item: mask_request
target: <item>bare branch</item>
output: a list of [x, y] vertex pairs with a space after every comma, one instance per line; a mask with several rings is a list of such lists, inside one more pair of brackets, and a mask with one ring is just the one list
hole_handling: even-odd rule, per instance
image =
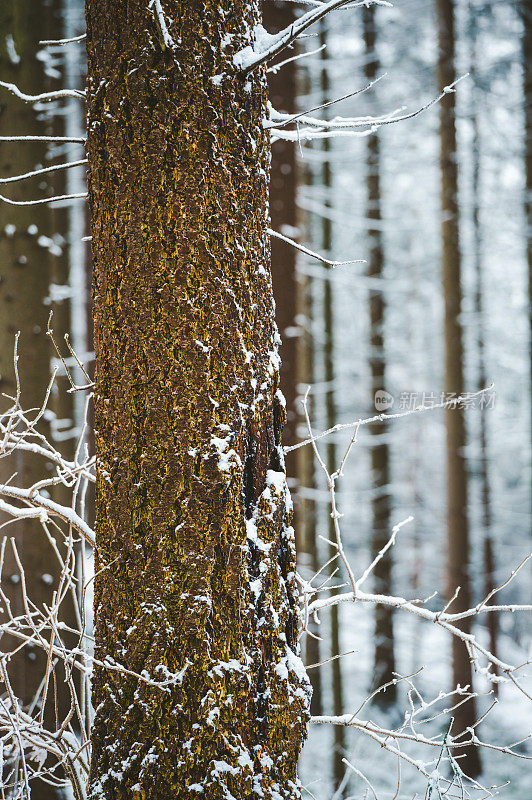
[[82, 137], [47, 136], [17, 135], [11, 136], [0, 136], [0, 142], [13, 142], [17, 141], [24, 142], [33, 142], [35, 141], [51, 143], [63, 143], [86, 144], [86, 138]]
[[36, 200], [24, 201], [15, 201], [0, 195], [0, 200], [10, 205], [19, 206], [32, 206], [46, 204], [51, 202], [75, 200], [78, 199], [86, 199], [88, 195], [85, 191], [84, 193], [79, 193], [55, 196]]
[[48, 101], [65, 98], [86, 99], [86, 92], [79, 90], [71, 90], [65, 89], [33, 95], [27, 94], [22, 91], [14, 84], [0, 81], [0, 86], [6, 89], [12, 94], [26, 102]]
[[87, 164], [87, 159], [81, 159], [79, 160], [65, 163], [51, 166], [32, 171], [11, 177], [5, 178], [0, 178], [0, 184], [5, 184], [17, 182], [30, 178], [53, 172], [80, 166]]
[[163, 49], [168, 48], [171, 50], [175, 49], [175, 44], [169, 32], [160, 0], [150, 0], [148, 7], [150, 10], [155, 20], [161, 35], [161, 42], [163, 46]]
[[462, 406], [468, 401], [485, 395], [493, 390], [495, 385], [491, 384], [484, 389], [433, 405], [421, 405], [403, 412], [399, 412], [392, 414], [378, 414], [365, 419], [360, 419], [354, 422], [344, 423], [339, 423], [327, 430], [323, 432], [289, 447], [284, 447], [284, 452], [287, 453], [317, 441], [341, 430], [345, 430], [367, 425], [377, 422], [389, 421], [399, 419], [420, 413], [438, 409], [451, 408]]
[[270, 60], [294, 41], [307, 29], [326, 15], [335, 10], [347, 5], [351, 8], [360, 8], [370, 4], [388, 6], [392, 5], [384, 0], [363, 0], [363, 2], [352, 2], [352, 0], [329, 0], [302, 15], [299, 19], [277, 34], [273, 35], [268, 33], [261, 25], [257, 26], [253, 32], [254, 42], [236, 53], [233, 59], [236, 68], [246, 74]]
[[40, 40], [39, 43], [41, 45], [57, 45], [61, 46], [73, 43], [83, 42], [86, 38], [86, 34], [82, 34], [78, 36], [70, 38], [54, 40]]
[[290, 245], [301, 252], [333, 268], [349, 264], [358, 263], [365, 263], [365, 260], [361, 259], [357, 260], [339, 261], [330, 260], [316, 252], [309, 249], [302, 245], [301, 245], [291, 238], [269, 228], [267, 230], [269, 235], [282, 241]]

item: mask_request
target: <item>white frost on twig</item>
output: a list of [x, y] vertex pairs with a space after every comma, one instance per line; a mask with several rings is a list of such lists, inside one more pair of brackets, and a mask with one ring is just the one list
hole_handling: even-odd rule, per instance
[[86, 144], [86, 138], [82, 137], [45, 136], [22, 135], [4, 136], [3, 134], [0, 138], [0, 142], [13, 142], [17, 141], [24, 142], [35, 142], [58, 143]]
[[0, 178], [0, 184], [7, 184], [17, 182], [41, 175], [84, 165], [88, 163], [87, 159], [81, 159], [76, 161], [68, 162], [38, 169], [25, 173], [5, 178]]
[[324, 438], [341, 430], [346, 430], [368, 425], [377, 422], [396, 420], [416, 414], [440, 409], [453, 408], [459, 407], [466, 403], [476, 398], [484, 396], [492, 391], [495, 385], [491, 384], [480, 391], [457, 397], [437, 404], [429, 405], [420, 405], [408, 410], [391, 414], [380, 413], [364, 419], [359, 419], [353, 422], [343, 423], [338, 423], [331, 428], [295, 444], [283, 448], [285, 454]]
[[301, 252], [333, 268], [344, 265], [356, 263], [366, 263], [364, 259], [341, 261], [329, 260], [322, 255], [305, 247], [289, 237], [282, 234], [268, 227], [267, 231], [269, 235], [282, 241], [290, 245]]
[[63, 46], [68, 44], [82, 42], [87, 38], [86, 34], [81, 34], [81, 35], [74, 37], [64, 39], [50, 40], [40, 40], [39, 44], [44, 46], [53, 45]]
[[150, 0], [148, 7], [152, 13], [159, 29], [161, 33], [163, 45], [171, 50], [175, 49], [175, 44], [169, 32], [160, 0]]
[[0, 87], [4, 88], [17, 97], [26, 102], [48, 101], [58, 99], [65, 98], [86, 99], [86, 94], [84, 91], [63, 89], [34, 95], [27, 94], [23, 92], [14, 84], [0, 81]]
[[251, 32], [252, 44], [248, 45], [236, 53], [233, 58], [233, 63], [238, 70], [245, 73], [249, 72], [258, 66], [268, 61], [284, 49], [309, 27], [332, 11], [348, 5], [352, 8], [358, 8], [370, 5], [392, 6], [389, 2], [382, 0], [363, 0], [363, 2], [352, 2], [352, 0], [328, 0], [304, 14], [292, 24], [276, 34], [269, 34], [260, 23]]
[[81, 199], [86, 199], [88, 195], [86, 192], [79, 193], [53, 196], [36, 200], [22, 201], [16, 201], [8, 198], [0, 194], [0, 200], [10, 205], [19, 206], [32, 206], [46, 204], [51, 202], [66, 201]]

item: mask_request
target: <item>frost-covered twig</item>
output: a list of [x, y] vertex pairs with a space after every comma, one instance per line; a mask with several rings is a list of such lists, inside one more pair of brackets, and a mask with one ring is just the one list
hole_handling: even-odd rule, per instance
[[242, 72], [247, 73], [270, 60], [287, 47], [306, 30], [329, 13], [344, 6], [348, 5], [352, 8], [358, 8], [370, 5], [391, 6], [386, 0], [364, 0], [360, 2], [353, 2], [353, 0], [328, 0], [304, 14], [289, 26], [276, 34], [270, 34], [259, 24], [252, 32], [253, 43], [244, 48], [236, 53], [233, 59], [236, 68]]
[[[428, 797], [433, 786], [451, 796], [454, 787], [463, 799], [479, 792], [484, 798], [493, 796], [496, 786], [487, 789], [465, 775], [460, 766], [461, 753], [471, 746], [492, 750], [508, 756], [531, 760], [532, 756], [521, 748], [532, 736], [526, 736], [509, 744], [501, 745], [478, 738], [477, 729], [496, 705], [496, 700], [468, 730], [453, 736], [453, 714], [460, 706], [478, 696], [472, 687], [458, 687], [427, 701], [413, 682], [415, 675], [399, 676], [371, 693], [354, 713], [312, 716], [310, 723], [340, 725], [352, 728], [369, 738], [400, 761], [410, 764], [427, 780]], [[526, 697], [532, 699], [518, 676], [525, 664], [507, 663], [490, 651], [471, 633], [464, 632], [458, 623], [466, 617], [477, 617], [490, 611], [509, 612], [531, 612], [532, 605], [516, 604], [487, 605], [492, 597], [510, 583], [532, 556], [526, 556], [505, 580], [473, 608], [455, 613], [449, 611], [460, 587], [439, 612], [425, 607], [434, 594], [424, 600], [408, 600], [401, 597], [368, 592], [362, 588], [379, 562], [394, 544], [399, 529], [413, 518], [408, 518], [394, 527], [389, 540], [356, 580], [345, 551], [336, 497], [338, 479], [343, 476], [348, 458], [355, 444], [360, 425], [386, 418], [396, 418], [404, 415], [380, 415], [341, 427], [355, 429], [337, 469], [331, 473], [320, 454], [317, 443], [319, 436], [314, 435], [308, 411], [308, 388], [302, 403], [308, 434], [306, 442], [311, 444], [318, 464], [325, 476], [331, 512], [334, 521], [335, 542], [326, 541], [337, 549], [336, 557], [347, 572], [349, 589], [324, 597], [313, 582], [324, 566], [309, 580], [299, 577], [302, 621], [306, 631], [311, 618], [318, 622], [321, 612], [343, 603], [361, 603], [384, 606], [406, 612], [440, 627], [448, 634], [464, 642], [475, 670], [492, 683], [511, 682]], [[359, 713], [377, 694], [400, 681], [408, 683], [407, 706], [402, 723], [397, 728], [388, 728], [369, 718], [360, 718]], [[437, 751], [437, 760], [421, 759], [405, 747], [415, 746]], [[436, 723], [434, 733], [430, 732], [431, 724], [445, 716], [451, 720], [444, 735]], [[452, 407], [461, 404], [465, 398], [460, 397], [438, 405]], [[355, 771], [366, 783], [366, 777], [354, 766]], [[496, 667], [501, 674], [494, 675], [489, 667]], [[429, 409], [421, 406], [417, 411]]]
[[[334, 122], [334, 120], [314, 120], [309, 115], [313, 112], [327, 108], [344, 100], [363, 94], [368, 91], [386, 75], [384, 74], [366, 85], [361, 89], [355, 90], [332, 100], [318, 105], [306, 111], [293, 114], [289, 114], [277, 111], [269, 104], [270, 117], [263, 123], [266, 129], [284, 126], [295, 122], [299, 120], [312, 120], [309, 124], [315, 124], [320, 127]], [[367, 118], [358, 118], [354, 121], [361, 124], [362, 119], [370, 120], [374, 118], [365, 117]], [[322, 48], [312, 52], [318, 52], [324, 48]]]
[[27, 94], [22, 91], [14, 84], [0, 81], [0, 87], [4, 88], [17, 97], [26, 102], [48, 101], [65, 98], [86, 99], [86, 92], [79, 90], [72, 90], [64, 89], [47, 92], [34, 95]]
[[55, 46], [56, 45], [61, 46], [73, 43], [78, 43], [84, 41], [86, 38], [86, 34], [81, 34], [81, 35], [74, 37], [63, 39], [40, 40], [38, 44], [46, 46], [49, 45]]
[[[440, 94], [414, 111], [403, 114], [404, 107], [400, 108], [378, 117], [367, 116], [357, 117], [335, 117], [331, 119], [322, 119], [309, 116], [311, 111], [298, 114], [289, 114], [278, 112], [270, 107], [270, 118], [263, 124], [271, 131], [272, 139], [281, 139], [291, 141], [310, 141], [314, 139], [323, 139], [341, 136], [366, 137], [378, 131], [381, 127], [413, 119], [428, 110], [442, 100], [444, 96], [455, 89], [456, 85], [468, 75], [464, 74], [457, 79], [452, 85], [443, 89]], [[297, 129], [292, 131], [283, 130], [284, 126], [294, 123], [297, 125]], [[357, 94], [367, 90], [384, 76], [381, 76], [362, 90], [352, 94]], [[342, 97], [323, 105], [325, 107], [346, 98]], [[308, 127], [300, 128], [300, 123]]]
[[268, 227], [267, 233], [271, 236], [280, 240], [290, 245], [299, 251], [333, 268], [344, 265], [356, 263], [365, 263], [365, 260], [361, 259], [356, 260], [340, 261], [329, 260], [322, 255], [300, 244], [291, 238], [276, 231]]
[[[343, 563], [349, 577], [353, 592], [356, 592], [356, 583], [354, 575], [349, 562], [344, 551], [339, 522], [340, 515], [336, 505], [336, 491], [335, 493], [336, 481], [341, 473], [341, 469], [357, 436], [358, 431], [358, 427], [356, 427], [345, 456], [341, 464], [340, 469], [331, 474], [321, 456], [314, 440], [312, 444], [316, 458], [326, 477], [328, 489], [330, 494], [331, 511], [330, 516], [332, 517], [336, 541], [334, 543], [340, 559]], [[303, 401], [303, 408], [310, 436], [312, 437], [312, 429], [308, 409], [308, 399], [309, 387]], [[313, 613], [311, 607], [308, 612]]]
[[58, 143], [86, 144], [86, 137], [78, 137], [60, 136], [16, 135], [8, 136], [2, 135], [0, 138], [0, 142], [35, 142]]
[[320, 47], [313, 50], [297, 54], [293, 56], [275, 64], [267, 69], [267, 72], [273, 74], [277, 74], [281, 68], [285, 66], [290, 63], [297, 61], [304, 58], [309, 57], [322, 51], [326, 48], [325, 44]]
[[34, 177], [49, 173], [80, 166], [87, 164], [87, 159], [80, 159], [80, 160], [49, 166], [11, 177], [4, 178], [0, 178], [0, 184], [7, 184], [22, 181]]
[[15, 201], [0, 194], [0, 200], [10, 205], [19, 206], [32, 206], [46, 204], [52, 202], [63, 201], [67, 201], [87, 198], [87, 192], [79, 193], [53, 196], [36, 200], [22, 201]]
[[164, 48], [168, 48], [171, 50], [175, 49], [175, 44], [169, 32], [160, 0], [150, 0], [148, 6], [155, 20], [161, 35], [161, 40]]
[[417, 414], [438, 409], [453, 408], [462, 406], [467, 402], [486, 395], [490, 393], [493, 389], [493, 384], [491, 384], [484, 389], [448, 400], [443, 402], [431, 405], [420, 405], [402, 412], [398, 412], [393, 414], [387, 414], [381, 413], [365, 419], [359, 419], [353, 422], [345, 423], [338, 423], [334, 426], [322, 432], [295, 444], [284, 448], [284, 452], [287, 453], [317, 441], [339, 431], [365, 426], [376, 422], [391, 421]]

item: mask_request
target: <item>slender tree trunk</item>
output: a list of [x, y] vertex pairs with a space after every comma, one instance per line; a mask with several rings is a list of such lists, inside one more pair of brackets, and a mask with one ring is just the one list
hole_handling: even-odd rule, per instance
[[[71, 211], [74, 203], [68, 205], [52, 204], [50, 208], [51, 226], [54, 238], [49, 306], [53, 313], [51, 324], [57, 345], [62, 353], [69, 356], [64, 339], [65, 334], [70, 335], [72, 316], [71, 312], [72, 292], [70, 284], [70, 244], [69, 240]], [[52, 429], [52, 439], [61, 443], [60, 448], [65, 457], [72, 461], [74, 456], [76, 432], [74, 418], [74, 393], [68, 393], [70, 385], [67, 375], [54, 350], [53, 355], [59, 369], [56, 379], [56, 388], [52, 393], [52, 409], [56, 417]], [[70, 104], [80, 106], [80, 112], [85, 110], [77, 99], [52, 101], [47, 105], [48, 131], [59, 137], [69, 135], [67, 122], [70, 109], [58, 114], [53, 112], [61, 111]], [[57, 90], [67, 87], [82, 89], [81, 80], [74, 84], [69, 78], [65, 67], [67, 47], [55, 47], [51, 54], [55, 64], [55, 76], [48, 89]], [[56, 38], [65, 37], [63, 0], [53, 0], [47, 12], [48, 28]], [[53, 195], [64, 195], [69, 193], [70, 170], [61, 170], [48, 176]], [[60, 502], [69, 504], [71, 500], [71, 490], [61, 485], [54, 488], [54, 497]], [[68, 150], [64, 161], [80, 158], [80, 147], [72, 144], [63, 146]], [[77, 136], [82, 136], [84, 132], [78, 132]], [[75, 203], [78, 208], [83, 204]]]
[[[324, 378], [327, 388], [325, 396], [326, 428], [333, 427], [336, 421], [336, 413], [334, 387], [334, 315], [332, 281], [329, 274], [324, 281], [323, 312], [324, 334]], [[331, 654], [334, 659], [331, 663], [333, 698], [333, 714], [337, 716], [343, 714], [343, 684], [340, 658], [334, 657], [340, 654], [340, 634], [339, 605], [331, 607]], [[334, 728], [333, 772], [334, 783], [337, 788], [343, 780], [345, 769], [342, 759], [345, 754], [345, 728], [337, 724]], [[324, 156], [322, 168], [322, 183], [325, 195], [325, 205], [329, 207], [332, 188], [332, 173], [330, 160], [327, 156], [330, 149], [329, 139], [324, 139], [322, 144]], [[320, 83], [322, 103], [330, 99], [330, 83], [327, 64], [328, 54], [324, 48], [321, 52], [322, 66], [320, 74]], [[324, 255], [330, 254], [332, 247], [332, 222], [325, 214], [322, 218], [322, 240], [321, 245]], [[326, 450], [327, 469], [331, 474], [337, 467], [337, 455], [335, 442], [329, 437]], [[326, 23], [322, 21], [320, 29], [320, 46], [325, 45], [327, 40]], [[329, 518], [329, 537], [332, 542], [335, 538], [334, 521]], [[331, 547], [330, 557], [337, 552]], [[324, 262], [323, 267], [330, 269]]]
[[[442, 223], [442, 271], [445, 311], [444, 328], [445, 350], [445, 392], [460, 395], [464, 390], [463, 359], [463, 335], [460, 317], [462, 296], [461, 281], [461, 261], [459, 233], [458, 177], [456, 130], [455, 95], [451, 92], [445, 95], [440, 104], [441, 173]], [[460, 592], [452, 607], [458, 612], [471, 606], [471, 591], [469, 569], [469, 542], [467, 468], [464, 452], [466, 441], [466, 429], [463, 409], [451, 408], [446, 413], [447, 469], [448, 592], [451, 597], [460, 586]], [[438, 20], [438, 83], [441, 88], [448, 86], [455, 80], [455, 32], [453, 0], [436, 0]], [[452, 645], [453, 685], [472, 686], [472, 673], [470, 661], [464, 644], [454, 636]], [[455, 710], [455, 733], [463, 732], [477, 721], [475, 701], [472, 699]], [[465, 773], [472, 777], [478, 776], [481, 769], [478, 747], [465, 748], [460, 764]], [[469, 633], [471, 626], [470, 617], [461, 622], [462, 629]]]
[[[282, 438], [285, 446], [297, 442], [298, 411], [297, 407], [298, 385], [303, 382], [311, 382], [308, 360], [312, 344], [308, 341], [302, 342], [308, 333], [301, 334], [301, 326], [295, 318], [299, 315], [310, 318], [306, 305], [310, 300], [310, 287], [300, 287], [296, 272], [296, 249], [273, 237], [271, 243], [271, 271], [277, 323], [282, 339], [280, 350], [281, 361], [280, 374], [281, 386], [286, 402], [287, 420]], [[279, 140], [272, 145], [270, 188], [270, 212], [272, 229], [280, 231], [287, 230], [289, 237], [297, 236], [298, 221], [296, 200], [298, 181], [296, 150], [293, 142]], [[312, 451], [308, 448], [286, 455], [286, 468], [288, 480], [296, 489], [295, 501], [296, 535], [298, 559], [308, 559], [312, 569], [318, 570], [314, 516], [315, 510], [299, 495], [299, 487], [313, 485]], [[270, 99], [275, 109], [287, 113], [296, 113], [297, 71], [294, 61], [277, 70], [272, 70], [268, 76]], [[270, 0], [263, 7], [264, 24], [269, 32], [276, 33], [296, 20], [294, 3]], [[314, 669], [310, 674], [312, 689], [311, 714], [321, 714], [321, 682], [319, 669]], [[307, 663], [314, 664], [320, 661], [318, 639], [308, 637], [305, 650]], [[271, 65], [285, 60], [288, 54], [282, 53]], [[305, 363], [298, 366], [300, 359]]]
[[[72, 246], [71, 238], [73, 213], [84, 213], [84, 203], [76, 201], [66, 205], [51, 204], [50, 214], [53, 257], [51, 263], [51, 282], [48, 308], [53, 311], [51, 322], [55, 342], [69, 365], [69, 372], [81, 383], [79, 376], [70, 364], [72, 360], [65, 341], [65, 334], [72, 340], [73, 307], [76, 303], [75, 292], [71, 279], [77, 248]], [[81, 419], [76, 419], [76, 406], [78, 399], [83, 402], [84, 398], [68, 391], [71, 387], [69, 378], [54, 349], [52, 356], [59, 370], [52, 392], [50, 407], [55, 416], [51, 431], [51, 439], [66, 459], [74, 460]], [[74, 114], [84, 114], [85, 109], [78, 99], [56, 101], [49, 105], [49, 133], [59, 136], [82, 136], [85, 130], [78, 130], [74, 133], [69, 128], [69, 119]], [[85, 87], [79, 74], [76, 81], [68, 74], [67, 59], [71, 57], [67, 48], [55, 46], [51, 51], [58, 74], [48, 88], [53, 91], [65, 87], [81, 89]], [[64, 0], [54, 0], [48, 4], [47, 18], [49, 37], [68, 38], [64, 23]], [[73, 170], [61, 170], [51, 174], [50, 190], [53, 195], [64, 195], [72, 193]], [[76, 615], [72, 597], [68, 595], [61, 607], [61, 621], [75, 629], [81, 621]], [[70, 506], [72, 499], [72, 489], [60, 484], [52, 488], [52, 498], [62, 505]], [[67, 685], [58, 686], [62, 720], [67, 715], [71, 704], [71, 694]], [[82, 154], [80, 145], [70, 144], [66, 148], [62, 161], [79, 159]], [[66, 647], [75, 647], [78, 639], [75, 635], [63, 633]], [[77, 351], [82, 358], [87, 349], [86, 345]]]
[[[49, 294], [52, 256], [50, 252], [52, 225], [52, 215], [48, 205], [17, 207], [0, 202], [0, 391], [13, 397], [16, 392], [13, 352], [16, 331], [20, 331], [18, 369], [22, 391], [21, 402], [24, 408], [40, 408], [50, 376], [50, 345], [46, 330], [49, 307], [45, 302]], [[28, 93], [44, 91], [47, 83], [42, 61], [37, 58], [39, 39], [46, 37], [52, 27], [49, 4], [40, 0], [4, 0], [0, 5], [0, 74], [3, 81], [16, 84]], [[57, 590], [60, 571], [51, 546], [36, 521], [18, 521], [2, 531], [2, 536], [14, 537], [23, 566], [28, 595], [39, 609], [51, 605], [53, 592]], [[4, 89], [0, 89], [0, 135], [50, 135], [50, 119]], [[25, 704], [30, 703], [37, 693], [46, 671], [46, 656], [39, 650], [26, 645], [8, 664], [8, 672], [15, 695]], [[46, 145], [38, 142], [1, 142], [0, 147], [0, 176], [6, 177], [32, 170], [45, 159]], [[16, 470], [21, 484], [28, 488], [43, 477], [43, 461], [31, 454], [17, 451], [14, 455], [0, 460], [0, 482], [5, 482]], [[53, 669], [44, 719], [53, 731], [70, 707], [70, 693], [65, 690], [61, 668]], [[8, 541], [2, 578], [3, 588], [10, 601], [13, 614], [24, 613], [20, 577], [11, 546]], [[52, 191], [46, 181], [25, 181], [2, 186], [2, 194], [14, 200], [40, 199]], [[32, 797], [36, 800], [50, 800], [57, 797], [56, 790], [39, 780], [32, 783]], [[2, 651], [7, 652], [20, 643], [6, 636], [2, 641]], [[4, 409], [11, 403], [2, 396], [0, 401]], [[49, 432], [44, 422], [40, 430]]]
[[298, 619], [293, 535], [280, 439], [284, 414], [278, 391], [278, 358], [269, 268], [268, 213], [268, 139], [262, 125], [266, 103], [264, 71], [259, 70], [244, 78], [235, 74], [232, 55], [247, 43], [248, 29], [260, 21], [258, 1], [213, 0], [200, 4], [171, 0], [162, 3], [162, 21], [154, 4], [121, 0], [87, 0], [89, 198], [92, 217], [96, 370], [95, 411], [96, 449], [99, 462], [97, 496], [96, 656], [144, 675], [151, 683], [97, 667], [92, 691], [96, 708], [90, 798], [190, 798], [299, 797], [295, 767], [306, 728], [309, 686], [297, 653]]
[[[384, 422], [371, 426], [371, 432], [375, 443], [371, 448], [372, 481], [374, 496], [372, 504], [373, 524], [371, 544], [372, 555], [374, 559], [390, 537], [390, 506], [389, 483], [390, 479], [389, 448], [384, 440], [386, 433]], [[378, 280], [383, 277], [384, 263], [384, 245], [381, 224], [380, 146], [379, 136], [374, 134], [367, 138], [367, 179], [367, 206], [366, 215], [368, 223], [369, 244], [368, 277]], [[373, 690], [394, 680], [395, 664], [393, 626], [393, 611], [389, 607], [377, 605], [375, 609], [374, 634], [375, 638]], [[373, 400], [376, 391], [386, 388], [386, 364], [384, 332], [385, 318], [385, 303], [382, 290], [370, 290], [369, 302], [370, 322], [370, 351], [371, 395]], [[375, 6], [363, 8], [363, 26], [366, 55], [365, 76], [370, 82], [377, 77], [379, 63], [376, 51], [377, 32]], [[375, 592], [379, 594], [392, 594], [392, 563], [391, 550], [374, 568]], [[376, 704], [386, 709], [395, 703], [397, 695], [395, 682], [374, 697]]]
[[[285, 397], [287, 419], [282, 440], [286, 446], [296, 442], [297, 412], [296, 406], [297, 390], [297, 340], [296, 317], [297, 310], [296, 249], [276, 238], [271, 239], [271, 271], [277, 324], [281, 337], [280, 355], [281, 359], [280, 374], [281, 389]], [[296, 200], [297, 182], [297, 170], [295, 146], [293, 142], [280, 140], [272, 144], [272, 153], [270, 179], [270, 212], [272, 229], [279, 231], [288, 228], [289, 236], [296, 236], [297, 216]], [[275, 71], [269, 72], [268, 79], [270, 100], [276, 110], [291, 114], [296, 112], [296, 62], [292, 62]], [[263, 17], [265, 26], [269, 32], [276, 33], [292, 23], [296, 19], [294, 3], [277, 0], [264, 1]], [[294, 482], [296, 477], [296, 456], [289, 453], [286, 458], [286, 468], [289, 482]], [[273, 61], [271, 66], [287, 58], [286, 52]]]
[[[469, 30], [472, 52], [470, 73], [473, 87], [473, 112], [472, 123], [473, 133], [471, 145], [472, 172], [473, 216], [475, 282], [475, 313], [477, 328], [478, 390], [484, 389], [487, 384], [485, 346], [486, 333], [484, 303], [482, 233], [480, 214], [481, 203], [480, 198], [481, 150], [480, 104], [479, 100], [480, 92], [477, 79], [477, 70], [476, 11], [472, 10], [470, 14]], [[491, 492], [489, 468], [488, 435], [486, 409], [481, 409], [479, 424], [480, 428], [480, 452], [479, 475], [482, 510], [484, 577], [484, 595], [486, 596], [496, 588], [494, 545], [492, 529]], [[498, 652], [498, 612], [486, 613], [486, 626], [489, 634], [490, 652], [497, 656]], [[495, 697], [498, 695], [498, 684], [492, 686]], [[496, 672], [496, 667], [491, 668]]]
[[[316, 575], [321, 567], [318, 544], [316, 524], [316, 503], [312, 493], [316, 487], [315, 463], [312, 449], [308, 446], [297, 449], [297, 470], [299, 495], [296, 520], [300, 531], [300, 540], [303, 544], [305, 565], [311, 576]], [[311, 322], [312, 318], [312, 279], [308, 276], [300, 275], [298, 285], [298, 326], [302, 331], [298, 340], [298, 384], [303, 385], [312, 385], [314, 380], [314, 345]], [[321, 661], [320, 626], [312, 619], [308, 623], [309, 634], [306, 639], [305, 648], [305, 657], [307, 665], [318, 665]], [[309, 675], [312, 686], [311, 714], [319, 717], [323, 712], [321, 668], [314, 666]], [[300, 561], [302, 555], [298, 553]]]
[[[525, 205], [526, 243], [528, 270], [529, 331], [530, 357], [530, 390], [529, 395], [532, 400], [532, 0], [521, 0], [521, 12], [523, 24], [522, 45], [524, 115], [525, 126], [524, 135], [525, 189]], [[532, 401], [530, 426], [532, 434]]]
[[[322, 565], [318, 544], [316, 520], [316, 502], [314, 493], [316, 489], [316, 469], [314, 453], [309, 446], [300, 448], [296, 451], [297, 461], [298, 499], [296, 519], [300, 540], [303, 544], [303, 559], [298, 551], [298, 559], [302, 568], [306, 568], [309, 577], [316, 576]], [[297, 356], [297, 374], [298, 384], [301, 388], [313, 385], [315, 370], [315, 345], [313, 331], [313, 282], [311, 277], [302, 271], [297, 274], [297, 324], [299, 330]], [[309, 633], [305, 641], [305, 657], [307, 665], [317, 665], [321, 662], [320, 626], [312, 617], [308, 624]], [[311, 715], [323, 715], [322, 685], [322, 676], [320, 667], [315, 667], [309, 672], [312, 688]], [[313, 171], [303, 166], [301, 172], [307, 187], [313, 184]], [[299, 410], [299, 422], [302, 436], [308, 436], [302, 406]], [[309, 396], [309, 411], [312, 419], [314, 415], [313, 397]], [[313, 223], [305, 220], [305, 226], [308, 235]], [[303, 87], [303, 93], [307, 94], [311, 86]]]

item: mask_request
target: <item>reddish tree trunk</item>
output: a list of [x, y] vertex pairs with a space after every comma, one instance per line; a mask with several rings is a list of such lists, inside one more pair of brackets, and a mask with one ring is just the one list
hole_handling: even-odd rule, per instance
[[280, 439], [284, 413], [278, 394], [278, 356], [269, 269], [268, 214], [268, 139], [262, 124], [267, 107], [263, 69], [244, 77], [235, 73], [232, 55], [247, 43], [248, 29], [260, 20], [258, 2], [213, 0], [200, 4], [168, 0], [161, 5], [168, 32], [158, 23], [157, 8], [139, 0], [87, 0], [87, 22], [89, 70], [89, 197], [92, 216], [96, 369], [95, 422], [99, 466], [97, 496], [96, 655], [102, 660], [111, 658], [164, 687], [96, 668], [94, 683], [96, 713], [90, 797], [116, 800], [234, 796], [299, 797], [295, 768], [307, 721], [308, 683], [297, 655], [298, 619], [293, 535]]

